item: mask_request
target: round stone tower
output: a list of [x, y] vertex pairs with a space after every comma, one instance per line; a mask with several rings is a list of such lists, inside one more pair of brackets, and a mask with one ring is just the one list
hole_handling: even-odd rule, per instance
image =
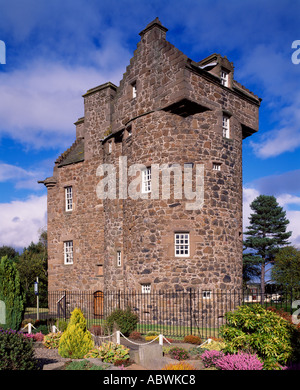
[[[258, 130], [258, 113], [260, 99], [233, 79], [234, 65], [225, 57], [215, 54], [199, 62], [194, 62], [166, 40], [166, 28], [156, 19], [140, 33], [141, 39], [111, 102], [111, 125], [106, 137], [102, 141], [104, 156], [103, 162], [114, 167], [112, 177], [116, 182], [114, 199], [108, 196], [103, 203], [105, 217], [104, 238], [104, 283], [107, 290], [124, 290], [132, 289], [145, 292], [156, 290], [198, 288], [203, 290], [234, 289], [242, 287], [242, 140]], [[99, 177], [104, 178], [103, 172], [99, 172]]]

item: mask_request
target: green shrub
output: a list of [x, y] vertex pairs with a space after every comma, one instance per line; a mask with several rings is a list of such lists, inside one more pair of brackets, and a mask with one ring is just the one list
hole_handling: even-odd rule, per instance
[[0, 300], [4, 302], [6, 311], [5, 316], [5, 324], [1, 324], [1, 328], [8, 329], [18, 330], [20, 329], [24, 312], [24, 301], [25, 295], [22, 290], [20, 280], [19, 273], [14, 262], [10, 260], [5, 255], [0, 261]]
[[93, 346], [93, 342], [92, 338], [91, 333], [87, 330], [86, 321], [83, 314], [79, 308], [75, 308], [71, 315], [70, 321], [66, 330], [62, 335], [59, 342], [58, 352], [60, 356], [66, 358], [81, 359]]
[[121, 360], [125, 361], [129, 359], [129, 349], [122, 345], [113, 343], [114, 342], [109, 342], [107, 343], [103, 343], [101, 346], [94, 348], [90, 351], [83, 357], [88, 358], [98, 358], [102, 359], [103, 362], [110, 363], [114, 363], [117, 361], [121, 361]]
[[67, 328], [68, 324], [67, 321], [60, 319], [56, 322], [56, 327], [60, 330], [58, 331], [64, 332]]
[[64, 369], [67, 370], [76, 370], [74, 371], [83, 370], [104, 370], [107, 368], [103, 366], [97, 366], [87, 361], [73, 361], [66, 364]]
[[155, 331], [149, 331], [146, 333], [146, 337], [153, 336], [158, 336], [159, 334], [159, 332]]
[[45, 335], [47, 335], [49, 332], [48, 326], [46, 325], [39, 325], [39, 326], [34, 329], [33, 328], [33, 333], [41, 333]]
[[236, 353], [240, 351], [255, 353], [264, 360], [264, 369], [272, 369], [280, 364], [283, 364], [296, 358], [293, 348], [297, 334], [295, 327], [275, 313], [265, 309], [258, 303], [253, 305], [245, 305], [241, 306], [234, 312], [230, 312], [226, 313], [226, 317], [227, 323], [221, 327], [221, 334], [225, 341], [226, 345], [225, 349], [223, 349], [225, 353]]
[[24, 335], [13, 330], [8, 330], [0, 329], [0, 370], [32, 370], [37, 369], [37, 362], [34, 356], [33, 343], [31, 339], [24, 337]]
[[111, 313], [111, 315], [107, 317], [106, 322], [107, 325], [111, 333], [113, 331], [114, 327], [115, 323], [116, 324], [120, 331], [122, 333], [126, 336], [130, 336], [128, 335], [135, 330], [138, 322], [138, 316], [131, 311], [130, 307], [129, 306], [126, 310], [118, 309]]

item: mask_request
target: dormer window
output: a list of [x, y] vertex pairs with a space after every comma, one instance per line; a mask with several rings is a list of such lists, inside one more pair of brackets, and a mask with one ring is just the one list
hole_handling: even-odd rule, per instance
[[131, 84], [132, 90], [132, 98], [135, 99], [137, 95], [137, 91], [136, 82], [135, 82]]
[[221, 72], [221, 84], [226, 87], [230, 86], [229, 85], [229, 73], [226, 71], [222, 69]]

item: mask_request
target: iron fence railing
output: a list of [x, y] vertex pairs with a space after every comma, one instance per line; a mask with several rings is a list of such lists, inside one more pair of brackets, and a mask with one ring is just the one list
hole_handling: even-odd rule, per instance
[[[198, 335], [205, 338], [218, 336], [220, 326], [226, 322], [225, 313], [234, 310], [238, 305], [260, 303], [266, 307], [271, 306], [292, 313], [292, 302], [300, 299], [299, 291], [292, 290], [288, 291], [276, 290], [262, 294], [259, 289], [251, 288], [252, 289], [227, 291], [217, 290], [196, 290], [190, 289], [186, 291], [153, 291], [149, 293], [143, 293], [135, 291], [107, 291], [103, 292], [79, 291], [48, 291], [48, 308], [40, 309], [39, 319], [50, 320], [62, 319], [67, 321], [75, 307], [81, 308], [87, 320], [89, 327], [97, 325], [104, 325], [107, 317], [116, 309], [125, 309], [129, 307], [139, 318], [137, 330], [142, 333], [152, 330], [163, 334], [167, 337], [183, 337], [189, 334]], [[35, 319], [37, 312], [26, 312], [26, 316]]]

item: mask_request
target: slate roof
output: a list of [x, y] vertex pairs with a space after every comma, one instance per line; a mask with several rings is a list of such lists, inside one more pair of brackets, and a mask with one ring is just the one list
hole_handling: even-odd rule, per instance
[[72, 146], [59, 156], [56, 162], [58, 166], [59, 167], [84, 161], [84, 137], [76, 139], [76, 140], [72, 145]]

